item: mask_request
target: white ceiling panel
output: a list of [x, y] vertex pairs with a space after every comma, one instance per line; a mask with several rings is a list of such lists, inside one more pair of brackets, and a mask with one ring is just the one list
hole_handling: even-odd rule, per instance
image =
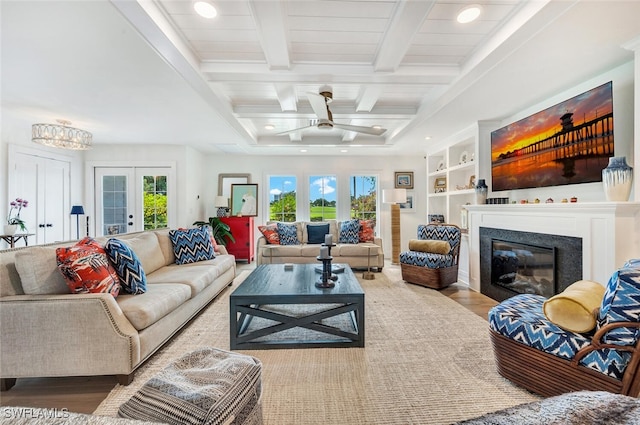
[[[416, 140], [424, 140], [424, 133], [445, 134], [478, 119], [498, 118], [508, 105], [522, 105], [543, 95], [525, 83], [515, 99], [485, 106], [486, 94], [470, 100], [465, 93], [481, 93], [475, 82], [506, 72], [524, 79], [551, 76], [557, 86], [631, 56], [622, 54], [620, 45], [639, 32], [640, 2], [617, 0], [576, 0], [571, 2], [540, 0], [473, 0], [483, 7], [479, 20], [463, 26], [454, 20], [457, 13], [469, 0], [213, 0], [219, 15], [210, 21], [195, 14], [191, 0], [141, 0], [45, 1], [24, 0], [19, 2], [2, 1], [2, 108], [31, 111], [30, 121], [63, 118], [97, 128], [120, 129], [103, 140], [95, 130], [95, 143], [167, 142], [180, 138], [199, 149], [230, 153], [284, 154], [305, 145], [364, 144], [385, 154], [404, 151]], [[324, 85], [334, 94], [329, 106], [335, 122], [364, 126], [382, 125], [389, 130], [380, 136], [337, 130], [324, 131], [314, 127], [283, 136], [277, 133], [305, 126], [317, 118], [306, 93], [318, 94]], [[557, 69], [570, 69], [580, 62], [580, 72], [557, 75]], [[492, 98], [499, 99], [499, 91], [509, 84], [492, 87]], [[571, 46], [571, 55], [566, 55], [562, 46]], [[265, 129], [266, 124], [276, 125], [274, 130]]]

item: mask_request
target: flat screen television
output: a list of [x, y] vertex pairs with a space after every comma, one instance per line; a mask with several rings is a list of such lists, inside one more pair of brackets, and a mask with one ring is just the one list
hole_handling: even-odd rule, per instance
[[532, 115], [491, 132], [491, 165], [492, 191], [497, 191], [576, 184], [602, 181], [601, 171], [608, 165], [608, 158], [614, 155], [613, 100], [611, 81]]

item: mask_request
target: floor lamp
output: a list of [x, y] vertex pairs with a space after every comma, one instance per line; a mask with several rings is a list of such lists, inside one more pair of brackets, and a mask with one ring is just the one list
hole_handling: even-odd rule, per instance
[[399, 204], [407, 202], [406, 195], [406, 189], [383, 189], [383, 203], [391, 204], [391, 227], [392, 251], [391, 260], [392, 264], [399, 264], [400, 248], [401, 237], [400, 236], [400, 208]]
[[72, 208], [70, 215], [76, 215], [77, 227], [77, 239], [79, 239], [79, 215], [84, 215], [84, 211], [83, 206], [79, 205], [73, 205]]

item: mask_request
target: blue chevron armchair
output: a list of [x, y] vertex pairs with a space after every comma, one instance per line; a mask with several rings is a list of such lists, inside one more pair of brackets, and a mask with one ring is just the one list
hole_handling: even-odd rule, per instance
[[527, 389], [544, 396], [553, 396], [572, 391], [589, 390], [601, 390], [638, 397], [640, 390], [640, 375], [639, 370], [640, 352], [640, 260], [630, 260], [609, 279], [597, 317], [596, 329], [586, 334], [575, 333], [562, 329], [546, 319], [542, 308], [545, 297], [529, 294], [517, 295], [502, 302], [489, 311], [489, 327], [498, 371], [502, 376]]
[[402, 277], [406, 282], [420, 285], [435, 289], [441, 289], [457, 281], [458, 277], [458, 261], [461, 238], [461, 232], [458, 226], [450, 224], [430, 224], [426, 225], [419, 225], [417, 229], [417, 240], [425, 240], [445, 241], [449, 243], [449, 252], [443, 253], [426, 252], [414, 250], [403, 251], [400, 255], [400, 261]]

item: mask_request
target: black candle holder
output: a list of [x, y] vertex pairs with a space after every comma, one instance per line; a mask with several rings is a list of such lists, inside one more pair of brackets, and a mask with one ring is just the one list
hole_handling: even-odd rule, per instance
[[333, 258], [329, 255], [326, 259], [319, 256], [318, 255], [317, 260], [322, 261], [322, 270], [320, 279], [314, 285], [319, 288], [331, 288], [335, 287], [335, 282], [333, 278], [332, 271], [331, 263]]

